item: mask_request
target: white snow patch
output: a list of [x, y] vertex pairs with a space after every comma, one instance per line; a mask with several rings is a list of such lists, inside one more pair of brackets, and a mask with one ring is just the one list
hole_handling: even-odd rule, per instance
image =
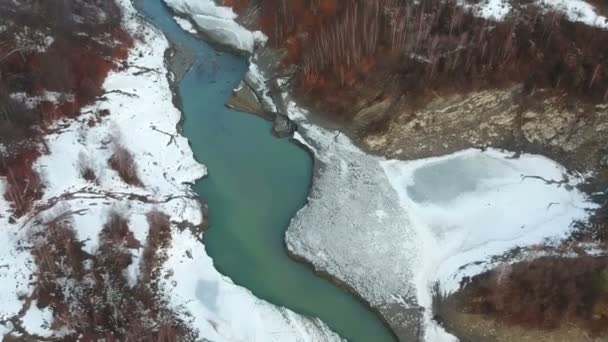
[[[594, 26], [599, 28], [608, 29], [608, 18], [597, 13], [594, 6], [583, 0], [535, 0], [535, 4], [547, 10], [556, 10], [566, 15], [569, 20], [575, 22], [581, 22], [591, 26]], [[504, 20], [512, 11], [511, 0], [485, 0], [475, 4], [468, 3], [467, 0], [459, 0], [458, 2], [461, 6], [471, 9], [475, 15], [487, 19], [499, 21]]]
[[236, 22], [237, 16], [230, 7], [222, 6], [217, 5], [213, 0], [164, 0], [166, 4], [178, 13], [190, 17], [196, 24], [199, 30], [204, 33], [215, 42], [228, 46], [237, 50], [252, 53], [256, 45], [266, 42], [267, 38], [262, 32], [258, 31], [251, 32]]
[[62, 93], [50, 91], [42, 91], [42, 95], [36, 96], [30, 96], [23, 92], [14, 93], [9, 96], [13, 99], [17, 100], [25, 104], [29, 108], [34, 108], [42, 102], [49, 102], [53, 104], [61, 104], [65, 102], [73, 102], [75, 99], [73, 94]]
[[[22, 302], [17, 298], [21, 295], [26, 295], [31, 292], [30, 277], [32, 276], [34, 267], [32, 257], [28, 249], [27, 234], [18, 228], [17, 224], [12, 225], [6, 221], [10, 208], [9, 203], [5, 200], [4, 196], [0, 196], [0, 218], [3, 222], [0, 231], [0, 240], [4, 246], [0, 250], [0, 320], [4, 320], [14, 316], [22, 309]], [[0, 177], [0, 194], [4, 194], [6, 190], [6, 180]], [[0, 333], [4, 334], [11, 330], [10, 327], [0, 326]]]
[[245, 80], [249, 86], [253, 89], [261, 101], [262, 108], [268, 112], [276, 112], [277, 108], [272, 99], [268, 94], [267, 87], [265, 81], [269, 77], [266, 77], [262, 71], [254, 61], [250, 61], [248, 72], [245, 76]]
[[197, 34], [198, 32], [189, 20], [176, 16], [174, 16], [174, 19], [177, 23], [183, 30], [192, 34]]
[[11, 322], [7, 322], [3, 324], [0, 324], [0, 336], [4, 336], [11, 332], [14, 329]]
[[36, 302], [32, 302], [28, 310], [22, 319], [23, 325], [27, 327], [28, 332], [42, 337], [47, 337], [51, 336], [53, 332], [50, 328], [50, 324], [52, 323], [53, 319], [53, 313], [48, 307], [44, 309], [39, 309], [36, 304]]
[[289, 115], [301, 128], [295, 138], [309, 146], [322, 166], [314, 181], [308, 205], [300, 211], [292, 221], [287, 234], [287, 243], [290, 250], [312, 262], [316, 267], [346, 281], [373, 305], [380, 306], [385, 303], [395, 303], [406, 308], [419, 305], [424, 308], [425, 340], [430, 341], [450, 341], [455, 339], [432, 321], [432, 286], [439, 280], [442, 291], [449, 292], [458, 288], [460, 278], [485, 271], [484, 264], [458, 271], [460, 267], [478, 261], [487, 263], [492, 256], [502, 254], [518, 246], [529, 246], [565, 237], [574, 221], [587, 219], [589, 210], [596, 207], [575, 187], [580, 180], [575, 175], [565, 179], [566, 169], [543, 156], [525, 154], [513, 160], [510, 153], [493, 150], [467, 150], [441, 157], [411, 161], [386, 160], [364, 154], [339, 132], [331, 132], [306, 122], [306, 112], [289, 102]]

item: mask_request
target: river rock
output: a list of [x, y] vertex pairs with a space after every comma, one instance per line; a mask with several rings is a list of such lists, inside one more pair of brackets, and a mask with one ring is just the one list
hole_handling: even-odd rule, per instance
[[272, 132], [276, 137], [283, 138], [288, 137], [292, 135], [296, 128], [295, 124], [285, 115], [280, 113], [272, 113], [274, 116]]
[[262, 116], [266, 119], [272, 118], [267, 116], [261, 105], [255, 93], [245, 82], [241, 82], [238, 88], [234, 90], [232, 96], [228, 101], [226, 105], [231, 109], [243, 112], [250, 113]]

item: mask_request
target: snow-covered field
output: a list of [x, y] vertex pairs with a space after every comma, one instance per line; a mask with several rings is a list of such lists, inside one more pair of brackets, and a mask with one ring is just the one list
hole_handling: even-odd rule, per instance
[[[3, 320], [16, 315], [23, 306], [22, 297], [34, 291], [29, 278], [35, 274], [35, 265], [29, 250], [30, 234], [38, 228], [38, 224], [73, 211], [73, 224], [79, 239], [85, 242], [84, 250], [92, 253], [97, 249], [99, 232], [111, 212], [118, 211], [127, 217], [135, 238], [145, 242], [149, 228], [146, 215], [154, 209], [170, 215], [172, 224], [172, 239], [162, 271], [164, 292], [177, 312], [199, 332], [201, 338], [214, 341], [329, 341], [340, 339], [317, 319], [309, 319], [256, 298], [251, 292], [234, 284], [216, 270], [202, 243], [189, 229], [181, 230], [177, 227], [184, 223], [195, 226], [203, 222], [201, 204], [189, 186], [206, 174], [206, 168], [194, 160], [187, 139], [178, 134], [177, 127], [181, 114], [173, 105], [164, 56], [168, 43], [164, 36], [138, 17], [129, 0], [118, 0], [126, 12], [125, 19], [129, 31], [140, 33], [144, 40], [137, 42], [129, 57], [129, 68], [109, 75], [104, 85], [106, 98], [83, 110], [83, 114], [77, 121], [62, 122], [62, 129], [48, 137], [49, 154], [40, 158], [36, 165], [45, 183], [45, 194], [38, 204], [49, 206], [34, 216], [24, 217], [13, 224], [7, 223], [8, 203], [0, 197], [0, 213], [3, 223], [0, 231], [3, 247], [0, 251], [0, 321], [0, 334], [5, 335], [13, 330], [12, 324]], [[133, 153], [143, 187], [133, 187], [122, 182], [117, 173], [106, 165], [114, 144], [125, 146]], [[22, 325], [28, 333], [46, 337], [60, 334], [51, 330], [52, 314], [47, 310], [38, 310], [34, 304], [21, 316]], [[80, 174], [81, 164], [91, 167], [97, 174], [97, 184], [84, 182]], [[134, 261], [127, 271], [130, 284], [138, 283], [139, 252], [135, 251]], [[111, 114], [93, 127], [89, 127], [88, 122], [96, 112], [107, 108]], [[4, 179], [0, 179], [0, 191], [6, 186]]]

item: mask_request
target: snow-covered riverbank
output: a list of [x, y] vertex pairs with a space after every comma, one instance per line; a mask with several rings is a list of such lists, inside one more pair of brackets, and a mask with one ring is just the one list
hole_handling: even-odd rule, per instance
[[[56, 132], [46, 137], [49, 154], [40, 158], [35, 167], [42, 174], [46, 189], [44, 197], [37, 203], [35, 211], [13, 223], [4, 223], [1, 232], [5, 246], [0, 253], [0, 272], [1, 334], [16, 333], [14, 324], [7, 320], [14, 317], [27, 334], [42, 337], [61, 337], [70, 331], [52, 331], [53, 315], [49, 309], [38, 309], [36, 305], [25, 304], [24, 300], [34, 289], [31, 280], [37, 272], [30, 250], [36, 242], [31, 236], [48, 222], [60, 217], [71, 217], [72, 225], [86, 252], [92, 254], [98, 250], [100, 231], [111, 214], [117, 212], [127, 219], [130, 230], [138, 241], [146, 241], [150, 228], [148, 216], [151, 212], [162, 212], [171, 218], [171, 243], [165, 251], [167, 258], [160, 270], [162, 296], [168, 299], [170, 307], [199, 334], [200, 339], [219, 341], [303, 341], [340, 340], [337, 336], [318, 320], [306, 318], [258, 299], [247, 290], [234, 284], [215, 269], [196, 230], [205, 220], [199, 200], [190, 188], [193, 183], [206, 175], [206, 168], [196, 161], [186, 139], [177, 132], [181, 114], [174, 106], [169, 80], [170, 75], [165, 66], [165, 50], [170, 47], [164, 36], [141, 19], [129, 0], [120, 0], [128, 30], [139, 39], [130, 53], [126, 69], [111, 74], [104, 83], [105, 95], [98, 102], [84, 109], [78, 120], [67, 120], [58, 124]], [[133, 154], [137, 173], [143, 186], [126, 185], [116, 172], [106, 165], [116, 144], [125, 147]], [[131, 287], [142, 280], [139, 268], [143, 253], [141, 249], [132, 249], [133, 261], [125, 271]], [[85, 166], [94, 171], [97, 179], [92, 183], [81, 178], [82, 170]], [[5, 220], [10, 209], [4, 198], [0, 198], [0, 210]], [[98, 120], [95, 114], [106, 110], [111, 114]], [[0, 187], [6, 186], [3, 178]]]

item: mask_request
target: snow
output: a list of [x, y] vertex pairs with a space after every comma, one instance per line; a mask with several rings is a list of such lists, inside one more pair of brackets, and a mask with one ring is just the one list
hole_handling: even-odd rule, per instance
[[[565, 14], [568, 20], [575, 22], [581, 22], [588, 25], [604, 29], [608, 29], [608, 19], [604, 16], [597, 14], [594, 6], [583, 0], [535, 0], [534, 4], [546, 9], [547, 10], [555, 10]], [[484, 18], [499, 21], [504, 19], [508, 16], [512, 9], [511, 4], [512, 0], [485, 0], [477, 4], [470, 4], [465, 0], [461, 0], [459, 5], [472, 9], [477, 16]]]
[[600, 27], [598, 28], [608, 29], [608, 18], [597, 14], [594, 7], [590, 4], [582, 0], [536, 0], [538, 5], [557, 10], [565, 14], [570, 21], [581, 22], [591, 26]]
[[457, 290], [461, 279], [484, 271], [490, 265], [480, 264], [460, 270], [462, 266], [471, 265], [479, 261], [488, 262], [491, 257], [505, 253], [517, 246], [530, 246], [543, 243], [547, 238], [558, 239], [566, 237], [574, 221], [587, 219], [589, 209], [596, 208], [585, 195], [574, 188], [580, 179], [565, 179], [566, 170], [558, 164], [542, 156], [525, 154], [514, 159], [511, 154], [495, 150], [466, 150], [448, 156], [406, 162], [392, 160], [381, 163], [389, 180], [398, 194], [404, 211], [408, 212], [411, 226], [417, 238], [419, 247], [416, 262], [412, 264], [419, 304], [428, 308], [432, 304], [431, 287], [439, 280], [442, 292], [449, 293]]
[[190, 17], [201, 31], [216, 43], [222, 44], [234, 49], [245, 52], [252, 53], [257, 45], [263, 43], [268, 39], [265, 35], [259, 31], [250, 31], [238, 24], [235, 20], [237, 16], [230, 7], [222, 6], [217, 5], [213, 0], [164, 0], [166, 4], [176, 12], [183, 15]]
[[587, 219], [589, 210], [596, 207], [575, 187], [581, 180], [572, 175], [565, 179], [566, 169], [543, 156], [525, 154], [516, 159], [509, 153], [496, 150], [467, 150], [441, 157], [410, 161], [387, 160], [364, 154], [343, 135], [314, 126], [307, 121], [305, 112], [291, 102], [289, 106], [289, 116], [301, 126], [295, 138], [314, 151], [318, 168], [307, 206], [298, 213], [288, 228], [287, 243], [290, 250], [312, 262], [317, 269], [328, 272], [351, 285], [370, 303], [381, 310], [389, 302], [405, 308], [419, 305], [424, 308], [425, 340], [430, 341], [449, 341], [455, 339], [431, 321], [432, 286], [440, 281], [442, 291], [448, 293], [457, 289], [462, 278], [482, 272], [491, 266], [490, 257], [502, 254], [518, 246], [530, 246], [566, 236], [573, 221]]
[[[268, 79], [253, 60], [250, 64], [244, 80], [251, 89], [255, 92], [261, 103], [263, 109], [267, 112], [277, 112], [277, 108], [272, 99], [268, 94], [266, 83], [267, 78]], [[242, 83], [239, 87], [243, 86]]]
[[[4, 246], [0, 250], [0, 322], [17, 314], [22, 307], [22, 303], [17, 296], [30, 293], [32, 289], [29, 284], [33, 269], [33, 259], [27, 248], [27, 234], [15, 225], [10, 226], [6, 221], [10, 208], [4, 197], [0, 197], [0, 218], [3, 222], [0, 232], [0, 240]], [[6, 187], [6, 180], [0, 177], [0, 193], [4, 194]], [[0, 325], [0, 333], [11, 328]]]
[[172, 287], [168, 284], [175, 281], [175, 286], [171, 290], [171, 298], [178, 298], [194, 317], [194, 324], [207, 334], [207, 338], [214, 341], [257, 341], [261, 342], [272, 341], [324, 341], [339, 340], [331, 331], [318, 320], [304, 319], [285, 309], [276, 307], [254, 297], [248, 290], [234, 285], [230, 279], [219, 274], [213, 267], [213, 262], [199, 242], [187, 231], [173, 231], [173, 245], [170, 250], [169, 259], [165, 265], [164, 272], [169, 272], [174, 275], [166, 280], [167, 288]]
[[497, 20], [501, 20], [510, 12], [511, 8], [510, 4], [504, 1], [500, 0], [489, 0], [487, 4], [481, 8], [481, 15], [486, 18], [492, 18]]
[[[392, 295], [406, 295], [413, 287], [409, 253], [398, 253], [394, 251], [409, 251], [416, 248], [408, 232], [408, 218], [399, 205], [399, 199], [385, 175], [380, 164], [381, 159], [364, 153], [354, 146], [346, 136], [336, 131], [329, 131], [305, 122], [305, 116], [298, 118], [297, 113], [301, 113], [292, 101], [289, 108], [289, 116], [300, 125], [296, 138], [314, 152], [318, 167], [307, 205], [295, 215], [288, 229], [286, 238], [288, 249], [314, 262], [315, 267], [348, 282], [370, 303], [377, 306], [392, 302]], [[384, 229], [374, 229], [380, 226]]]
[[51, 336], [53, 332], [49, 329], [50, 325], [53, 320], [53, 315], [50, 309], [46, 308], [41, 310], [36, 306], [36, 302], [32, 302], [28, 310], [22, 319], [24, 325], [28, 326], [28, 333], [43, 337], [47, 337]]
[[42, 102], [49, 102], [53, 104], [60, 104], [66, 102], [72, 102], [75, 100], [73, 94], [69, 94], [50, 91], [44, 90], [40, 96], [31, 96], [23, 92], [14, 93], [10, 95], [11, 98], [17, 100], [26, 104], [30, 108], [34, 108]]
[[[58, 123], [59, 129], [47, 136], [48, 152], [35, 163], [45, 185], [45, 192], [38, 204], [49, 204], [50, 208], [29, 217], [23, 217], [13, 224], [6, 222], [10, 208], [5, 199], [0, 196], [0, 219], [4, 220], [0, 235], [5, 247], [0, 252], [0, 321], [16, 316], [25, 303], [19, 298], [32, 294], [31, 278], [36, 269], [28, 247], [31, 233], [37, 229], [37, 220], [45, 221], [72, 211], [73, 227], [88, 253], [94, 253], [99, 246], [98, 235], [112, 212], [122, 213], [129, 222], [129, 227], [140, 242], [145, 243], [149, 228], [146, 216], [154, 209], [170, 215], [173, 233], [171, 246], [167, 251], [169, 259], [162, 267], [162, 289], [170, 301], [170, 305], [200, 332], [201, 338], [216, 341], [340, 341], [339, 337], [317, 319], [304, 317], [256, 298], [251, 292], [234, 284], [216, 270], [200, 239], [189, 230], [177, 229], [183, 224], [198, 226], [204, 222], [201, 205], [190, 185], [207, 174], [206, 168], [195, 160], [186, 138], [180, 135], [177, 126], [182, 115], [174, 106], [163, 53], [170, 46], [164, 36], [154, 28], [142, 22], [129, 0], [118, 0], [125, 12], [127, 28], [144, 36], [144, 42], [137, 42], [128, 59], [129, 68], [109, 75], [104, 84], [106, 94], [102, 99], [86, 108], [78, 119]], [[138, 174], [145, 186], [136, 187], [125, 184], [107, 162], [116, 144], [126, 147], [134, 156]], [[33, 303], [21, 319], [23, 327], [29, 333], [59, 338], [68, 332], [45, 330], [53, 318], [48, 310], [39, 310]], [[125, 270], [130, 286], [138, 282], [140, 251], [133, 250], [134, 262]], [[82, 164], [94, 169], [98, 179], [96, 183], [88, 183], [79, 175]], [[107, 108], [111, 114], [91, 128], [87, 123], [96, 113]], [[2, 335], [14, 332], [10, 324], [0, 325]], [[4, 192], [5, 180], [0, 178], [0, 192]], [[141, 72], [143, 66], [149, 71]]]

